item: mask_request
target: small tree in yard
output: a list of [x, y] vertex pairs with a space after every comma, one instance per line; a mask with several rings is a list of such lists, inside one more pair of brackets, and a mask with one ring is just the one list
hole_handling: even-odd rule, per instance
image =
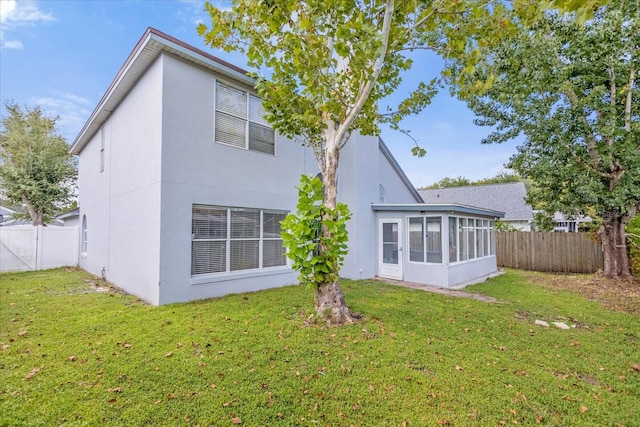
[[[496, 130], [483, 142], [502, 142], [523, 133], [525, 140], [509, 165], [522, 176], [535, 182], [527, 198], [533, 206], [550, 214], [558, 210], [570, 216], [585, 214], [594, 209], [603, 220], [599, 231], [604, 249], [604, 275], [611, 277], [630, 277], [630, 271], [625, 226], [640, 208], [640, 123], [638, 77], [640, 66], [640, 12], [637, 1], [615, 0], [595, 13], [593, 18], [583, 23], [572, 17], [547, 12], [533, 27], [522, 25], [518, 34], [493, 50], [477, 68], [476, 76], [481, 83], [491, 75], [494, 83], [488, 91], [480, 95], [466, 93], [464, 85], [459, 87], [460, 93], [479, 117], [478, 124], [494, 126]], [[473, 84], [473, 78], [466, 83]]]
[[69, 202], [74, 193], [75, 181], [77, 174], [76, 165], [64, 138], [58, 135], [56, 129], [56, 118], [46, 117], [39, 107], [21, 109], [16, 103], [7, 103], [5, 106], [8, 114], [2, 118], [0, 133], [0, 185], [5, 198], [12, 203], [26, 206], [33, 225], [39, 225], [51, 219], [59, 208]]

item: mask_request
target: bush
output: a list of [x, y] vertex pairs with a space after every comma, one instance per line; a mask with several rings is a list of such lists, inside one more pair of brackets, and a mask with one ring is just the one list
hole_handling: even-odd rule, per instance
[[632, 273], [637, 277], [640, 277], [640, 214], [632, 218], [626, 227], [626, 231], [628, 235], [628, 241], [630, 252]]

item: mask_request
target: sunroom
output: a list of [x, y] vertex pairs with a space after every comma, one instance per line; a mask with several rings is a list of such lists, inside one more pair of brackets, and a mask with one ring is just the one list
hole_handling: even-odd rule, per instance
[[458, 204], [372, 204], [372, 210], [376, 213], [377, 225], [377, 275], [384, 278], [449, 288], [461, 288], [469, 284], [480, 282], [498, 272], [495, 252], [495, 220], [504, 217], [503, 212], [484, 209]]

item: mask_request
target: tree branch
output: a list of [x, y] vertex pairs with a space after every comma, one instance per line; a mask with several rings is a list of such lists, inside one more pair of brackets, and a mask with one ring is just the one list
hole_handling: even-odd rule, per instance
[[631, 66], [627, 91], [625, 107], [625, 130], [630, 133], [631, 129], [632, 104], [632, 99], [633, 87], [635, 82], [635, 78], [636, 70], [633, 66]]
[[345, 137], [362, 109], [372, 90], [383, 68], [387, 51], [394, 9], [394, 0], [387, 0], [382, 30], [382, 45], [379, 54], [374, 63], [373, 68], [373, 74], [362, 88], [353, 106], [348, 112], [343, 122], [339, 127], [334, 135], [334, 140], [331, 145], [333, 149], [340, 150], [345, 144], [347, 139]]
[[[592, 163], [593, 169], [596, 171], [599, 171], [600, 157], [599, 153], [597, 149], [597, 142], [593, 133], [590, 125], [585, 115], [580, 115], [580, 119], [587, 129], [587, 133], [586, 137], [587, 141], [586, 145], [588, 153]], [[565, 92], [573, 109], [579, 98], [578, 97], [575, 92], [572, 88], [568, 88]]]
[[[610, 105], [612, 108], [612, 110], [615, 109], [616, 101], [616, 90], [615, 73], [613, 69], [609, 69], [610, 83]], [[613, 146], [615, 142], [614, 136], [612, 134], [608, 139], [608, 145]], [[615, 115], [611, 114], [612, 119], [615, 120]], [[615, 122], [614, 125], [615, 128]]]

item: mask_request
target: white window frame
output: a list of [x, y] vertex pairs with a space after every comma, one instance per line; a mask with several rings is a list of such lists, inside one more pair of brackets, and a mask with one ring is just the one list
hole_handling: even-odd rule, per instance
[[[450, 248], [455, 248], [457, 260], [452, 262], [450, 255], [449, 260], [449, 264], [457, 264], [495, 256], [495, 221], [481, 218], [458, 216], [449, 216], [449, 224], [455, 221], [457, 233], [455, 233], [453, 241], [451, 241], [451, 224], [448, 231], [450, 240], [449, 244]], [[461, 235], [465, 240], [465, 252], [461, 254], [460, 241]], [[472, 234], [474, 238], [473, 245], [469, 245], [469, 237]], [[477, 250], [480, 241], [480, 254]], [[464, 220], [464, 225], [462, 225], [462, 220]], [[463, 260], [462, 256], [466, 257]]]
[[[264, 209], [231, 207], [194, 204], [192, 207], [192, 229], [193, 227], [193, 213], [194, 209], [208, 209], [226, 211], [226, 233], [225, 237], [213, 238], [196, 238], [192, 230], [192, 244], [191, 255], [192, 259], [191, 274], [192, 277], [228, 275], [238, 273], [257, 271], [268, 271], [285, 267], [289, 269], [289, 260], [285, 255], [283, 258], [284, 263], [276, 265], [265, 267], [265, 251], [264, 246], [265, 242], [282, 241], [282, 237], [265, 237], [265, 214], [276, 214], [285, 216], [289, 213], [285, 211]], [[205, 242], [203, 241], [220, 242], [224, 242], [225, 252], [225, 267], [223, 271], [215, 272], [194, 272], [193, 263], [193, 257], [194, 253], [193, 242]], [[232, 252], [231, 248], [234, 242], [240, 242], [243, 241], [258, 241], [258, 266], [251, 268], [233, 268]], [[251, 236], [233, 237], [232, 232], [232, 217], [233, 213], [238, 211], [250, 211], [259, 212], [259, 228], [258, 237]], [[286, 249], [282, 245], [283, 251]]]
[[[215, 84], [214, 103], [214, 141], [219, 144], [257, 153], [268, 155], [275, 156], [277, 152], [277, 134], [273, 128], [266, 120], [259, 121], [251, 119], [251, 99], [261, 101], [259, 97], [243, 89], [223, 81], [216, 80]], [[236, 119], [244, 121], [244, 146], [241, 146], [217, 140], [216, 136], [217, 122], [217, 116], [218, 112], [224, 114]], [[244, 115], [241, 116], [234, 112], [218, 108], [218, 86], [223, 86], [244, 93], [246, 107]], [[273, 132], [273, 153], [258, 150], [251, 148], [250, 131], [251, 124], [257, 125], [270, 130]]]

